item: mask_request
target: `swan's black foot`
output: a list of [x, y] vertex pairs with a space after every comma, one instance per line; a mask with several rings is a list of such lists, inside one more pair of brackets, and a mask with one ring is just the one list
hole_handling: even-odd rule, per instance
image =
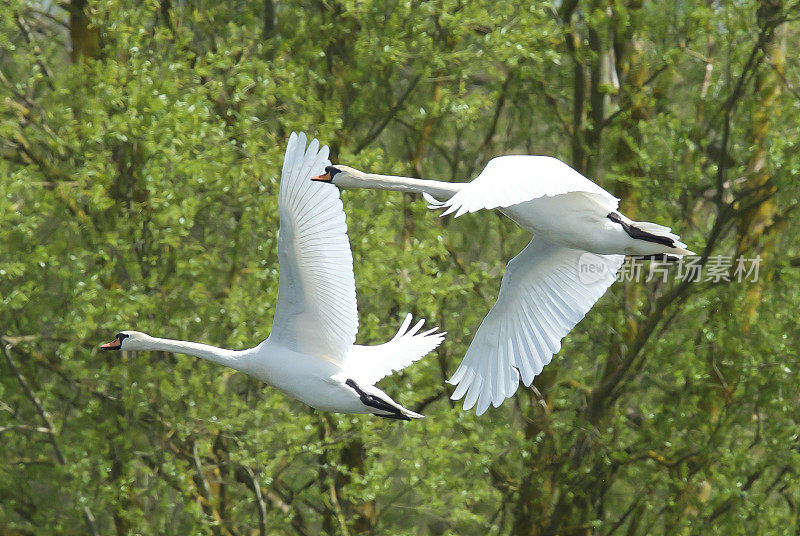
[[409, 421], [413, 420], [411, 418], [401, 414], [383, 415], [375, 413], [372, 414], [374, 415], [383, 418], [397, 420], [404, 420]]
[[366, 406], [375, 408], [384, 411], [390, 412], [390, 415], [382, 415], [374, 414], [380, 417], [403, 420], [411, 420], [410, 418], [402, 414], [399, 409], [374, 395], [367, 394], [358, 386], [354, 380], [349, 379], [344, 383], [353, 389], [359, 396], [362, 403]]
[[620, 224], [628, 235], [632, 238], [660, 244], [669, 247], [676, 247], [674, 240], [668, 237], [656, 235], [645, 231], [624, 221], [619, 213], [615, 212], [612, 212], [607, 215], [607, 218], [616, 223]]
[[655, 260], [665, 262], [676, 262], [680, 260], [680, 257], [675, 256], [663, 253], [647, 255], [632, 255], [631, 258], [638, 260]]

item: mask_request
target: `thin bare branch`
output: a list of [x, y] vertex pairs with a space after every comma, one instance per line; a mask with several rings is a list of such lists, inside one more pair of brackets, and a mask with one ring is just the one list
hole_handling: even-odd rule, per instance
[[[27, 380], [17, 366], [11, 354], [13, 346], [7, 343], [2, 346], [4, 355], [13, 373], [28, 399], [29, 399], [46, 425], [47, 434], [49, 438], [59, 464], [63, 465], [67, 465], [67, 460], [57, 441], [51, 416], [44, 407], [41, 401], [31, 388]], [[82, 512], [87, 530], [91, 536], [96, 536], [99, 534], [96, 524], [95, 518], [91, 510], [88, 506], [82, 506]]]
[[422, 75], [416, 75], [411, 81], [404, 91], [383, 119], [378, 124], [374, 126], [361, 142], [358, 143], [354, 151], [356, 154], [360, 152], [376, 139], [389, 123], [395, 117], [402, 107], [407, 99], [422, 77]]

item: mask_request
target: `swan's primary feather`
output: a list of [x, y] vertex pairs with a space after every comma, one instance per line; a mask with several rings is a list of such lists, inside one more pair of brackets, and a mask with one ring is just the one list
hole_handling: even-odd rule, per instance
[[358, 327], [357, 307], [352, 255], [348, 238], [344, 212], [338, 189], [326, 184], [309, 180], [313, 176], [321, 174], [329, 163], [327, 146], [320, 147], [315, 138], [306, 150], [307, 139], [304, 133], [292, 133], [288, 143], [281, 178], [279, 197], [280, 230], [278, 240], [279, 274], [279, 288], [271, 339], [295, 351], [327, 359], [341, 364], [355, 340]]
[[368, 346], [354, 345], [344, 363], [344, 369], [362, 382], [372, 384], [395, 371], [399, 371], [423, 357], [438, 346], [444, 339], [446, 332], [434, 333], [439, 328], [435, 327], [423, 332], [419, 332], [425, 321], [421, 319], [411, 328], [412, 315], [408, 314], [395, 336], [388, 342], [380, 345]]
[[556, 245], [535, 237], [521, 252], [508, 263], [497, 301], [480, 326], [462, 362], [448, 383], [458, 385], [452, 396], [453, 400], [465, 397], [464, 409], [468, 410], [477, 404], [477, 415], [484, 413], [491, 404], [497, 407], [517, 390], [520, 378], [527, 387], [561, 347], [561, 340], [584, 316], [615, 280], [615, 275], [624, 261], [624, 255], [596, 255], [599, 261], [604, 263], [607, 269], [594, 281], [582, 282], [579, 274], [581, 257], [585, 252]]
[[507, 207], [542, 197], [559, 195], [574, 192], [583, 192], [592, 195], [605, 208], [610, 212], [617, 209], [620, 200], [564, 163], [554, 157], [525, 155], [509, 155], [491, 159], [479, 176], [465, 186], [448, 200], [438, 205], [434, 208], [446, 208], [442, 216], [453, 213], [456, 217], [483, 209], [490, 209]]

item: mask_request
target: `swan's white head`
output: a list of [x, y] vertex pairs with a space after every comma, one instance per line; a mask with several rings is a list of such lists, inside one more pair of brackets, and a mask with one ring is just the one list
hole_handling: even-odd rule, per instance
[[147, 344], [152, 338], [148, 335], [139, 331], [126, 330], [118, 333], [114, 341], [100, 345], [100, 349], [105, 351], [118, 350], [124, 350], [128, 351], [133, 350], [144, 350], [148, 349]]
[[330, 183], [340, 187], [347, 187], [356, 186], [366, 178], [366, 174], [360, 171], [350, 167], [342, 165], [331, 165], [326, 167], [323, 175], [312, 177], [312, 181], [325, 182]]

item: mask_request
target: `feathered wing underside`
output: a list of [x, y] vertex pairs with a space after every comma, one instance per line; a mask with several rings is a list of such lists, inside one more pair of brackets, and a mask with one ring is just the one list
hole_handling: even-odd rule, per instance
[[599, 186], [556, 158], [545, 156], [519, 155], [509, 155], [495, 158], [489, 161], [480, 175], [445, 202], [431, 202], [431, 208], [444, 208], [443, 216], [454, 212], [456, 217], [483, 209], [490, 209], [508, 207], [538, 198], [565, 194], [573, 192], [583, 192], [590, 195], [609, 212], [617, 209], [619, 200]]
[[387, 375], [400, 370], [420, 359], [440, 345], [444, 338], [446, 332], [437, 332], [437, 327], [420, 332], [425, 320], [421, 318], [412, 328], [411, 324], [412, 315], [408, 314], [395, 336], [388, 342], [380, 345], [368, 346], [355, 345], [351, 349], [344, 362], [344, 369], [360, 381], [369, 384], [373, 384]]
[[330, 185], [309, 180], [312, 176], [321, 174], [329, 163], [327, 146], [320, 147], [316, 138], [306, 147], [307, 140], [304, 133], [292, 133], [288, 143], [281, 178], [279, 201], [280, 228], [278, 240], [279, 274], [279, 289], [271, 339], [295, 351], [342, 363], [356, 337], [358, 322], [353, 263], [343, 208], [338, 189]]
[[585, 315], [615, 280], [615, 275], [624, 261], [624, 255], [597, 255], [555, 245], [535, 237], [520, 253], [508, 263], [497, 301], [480, 326], [462, 362], [448, 383], [458, 385], [451, 398], [459, 399], [465, 396], [464, 409], [468, 410], [477, 404], [477, 415], [484, 413], [491, 404], [497, 407], [516, 392], [520, 378], [527, 387], [561, 348], [561, 340]]

